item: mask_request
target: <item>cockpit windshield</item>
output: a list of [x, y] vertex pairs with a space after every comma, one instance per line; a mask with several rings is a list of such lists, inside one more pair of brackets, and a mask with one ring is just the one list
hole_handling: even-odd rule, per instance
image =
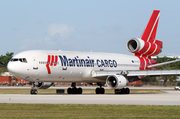
[[24, 63], [28, 63], [27, 62], [26, 58], [13, 58], [9, 61], [14, 62], [15, 62], [19, 61]]

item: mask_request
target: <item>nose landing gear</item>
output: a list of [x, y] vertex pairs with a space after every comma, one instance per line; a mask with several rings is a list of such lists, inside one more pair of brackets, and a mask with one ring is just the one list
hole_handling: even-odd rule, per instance
[[33, 81], [33, 86], [30, 92], [30, 94], [37, 94], [38, 92], [36, 88], [35, 90], [35, 85]]
[[31, 89], [30, 93], [33, 94], [37, 94], [39, 92], [35, 89]]

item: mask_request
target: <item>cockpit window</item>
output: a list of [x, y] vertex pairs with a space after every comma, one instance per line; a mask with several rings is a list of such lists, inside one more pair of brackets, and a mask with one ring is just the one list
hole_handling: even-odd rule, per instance
[[9, 61], [13, 62], [20, 61], [20, 62], [27, 63], [27, 62], [26, 58], [13, 58]]
[[22, 59], [19, 59], [20, 62], [22, 62]]
[[26, 58], [23, 58], [22, 61], [23, 62], [27, 63], [27, 62]]
[[16, 57], [13, 61], [16, 62], [14, 61], [18, 61], [18, 59]]

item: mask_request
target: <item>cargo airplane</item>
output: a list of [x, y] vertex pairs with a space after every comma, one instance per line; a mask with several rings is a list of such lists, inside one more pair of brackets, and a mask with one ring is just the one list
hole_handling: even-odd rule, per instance
[[127, 43], [127, 49], [131, 52], [135, 54], [135, 56], [131, 56], [122, 54], [108, 53], [81, 52], [59, 51], [34, 50], [30, 51], [25, 51], [18, 54], [13, 57], [9, 62], [7, 67], [9, 71], [17, 77], [23, 79], [27, 81], [33, 82], [33, 86], [30, 92], [32, 94], [37, 94], [37, 89], [46, 89], [53, 85], [54, 82], [72, 82], [71, 87], [67, 89], [67, 94], [82, 94], [82, 88], [77, 88], [75, 83], [80, 82], [97, 83], [99, 87], [95, 89], [96, 94], [104, 94], [105, 92], [103, 87], [105, 84], [110, 88], [115, 90], [115, 94], [130, 94], [130, 89], [126, 87], [129, 81], [133, 81], [148, 75], [156, 76], [157, 75], [180, 75], [180, 70], [153, 70], [158, 66], [179, 61], [179, 60], [161, 63], [157, 64], [156, 60], [151, 59], [151, 56], [156, 56], [161, 52], [163, 45], [161, 41], [155, 39], [159, 18], [160, 10], [154, 10], [152, 14], [144, 32], [141, 38], [136, 38], [130, 39]]

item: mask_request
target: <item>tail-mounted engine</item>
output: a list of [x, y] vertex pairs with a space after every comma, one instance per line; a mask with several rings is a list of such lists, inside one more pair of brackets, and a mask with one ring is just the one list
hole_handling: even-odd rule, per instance
[[46, 89], [53, 85], [53, 83], [51, 82], [35, 82], [35, 86], [39, 89]]
[[120, 75], [111, 75], [113, 76], [108, 76], [106, 80], [106, 83], [109, 88], [114, 89], [121, 89], [125, 87], [128, 83], [128, 81], [124, 76]]
[[134, 39], [129, 40], [127, 44], [127, 48], [130, 52], [141, 55], [150, 56], [154, 56], [160, 53], [161, 51], [162, 46], [162, 42], [157, 40], [153, 40], [153, 42], [151, 39], [151, 42], [148, 42], [138, 38], [134, 38]]
[[135, 53], [135, 56], [139, 58], [140, 62], [140, 66], [139, 69], [142, 70], [148, 70], [148, 66], [157, 63], [156, 61], [151, 59], [151, 55], [152, 56], [158, 55], [161, 51], [162, 47], [163, 46], [161, 41], [157, 40], [155, 40], [157, 28], [159, 19], [160, 11], [158, 10], [154, 10], [147, 25], [141, 38], [137, 38], [131, 39], [127, 42], [127, 48], [130, 52]]

